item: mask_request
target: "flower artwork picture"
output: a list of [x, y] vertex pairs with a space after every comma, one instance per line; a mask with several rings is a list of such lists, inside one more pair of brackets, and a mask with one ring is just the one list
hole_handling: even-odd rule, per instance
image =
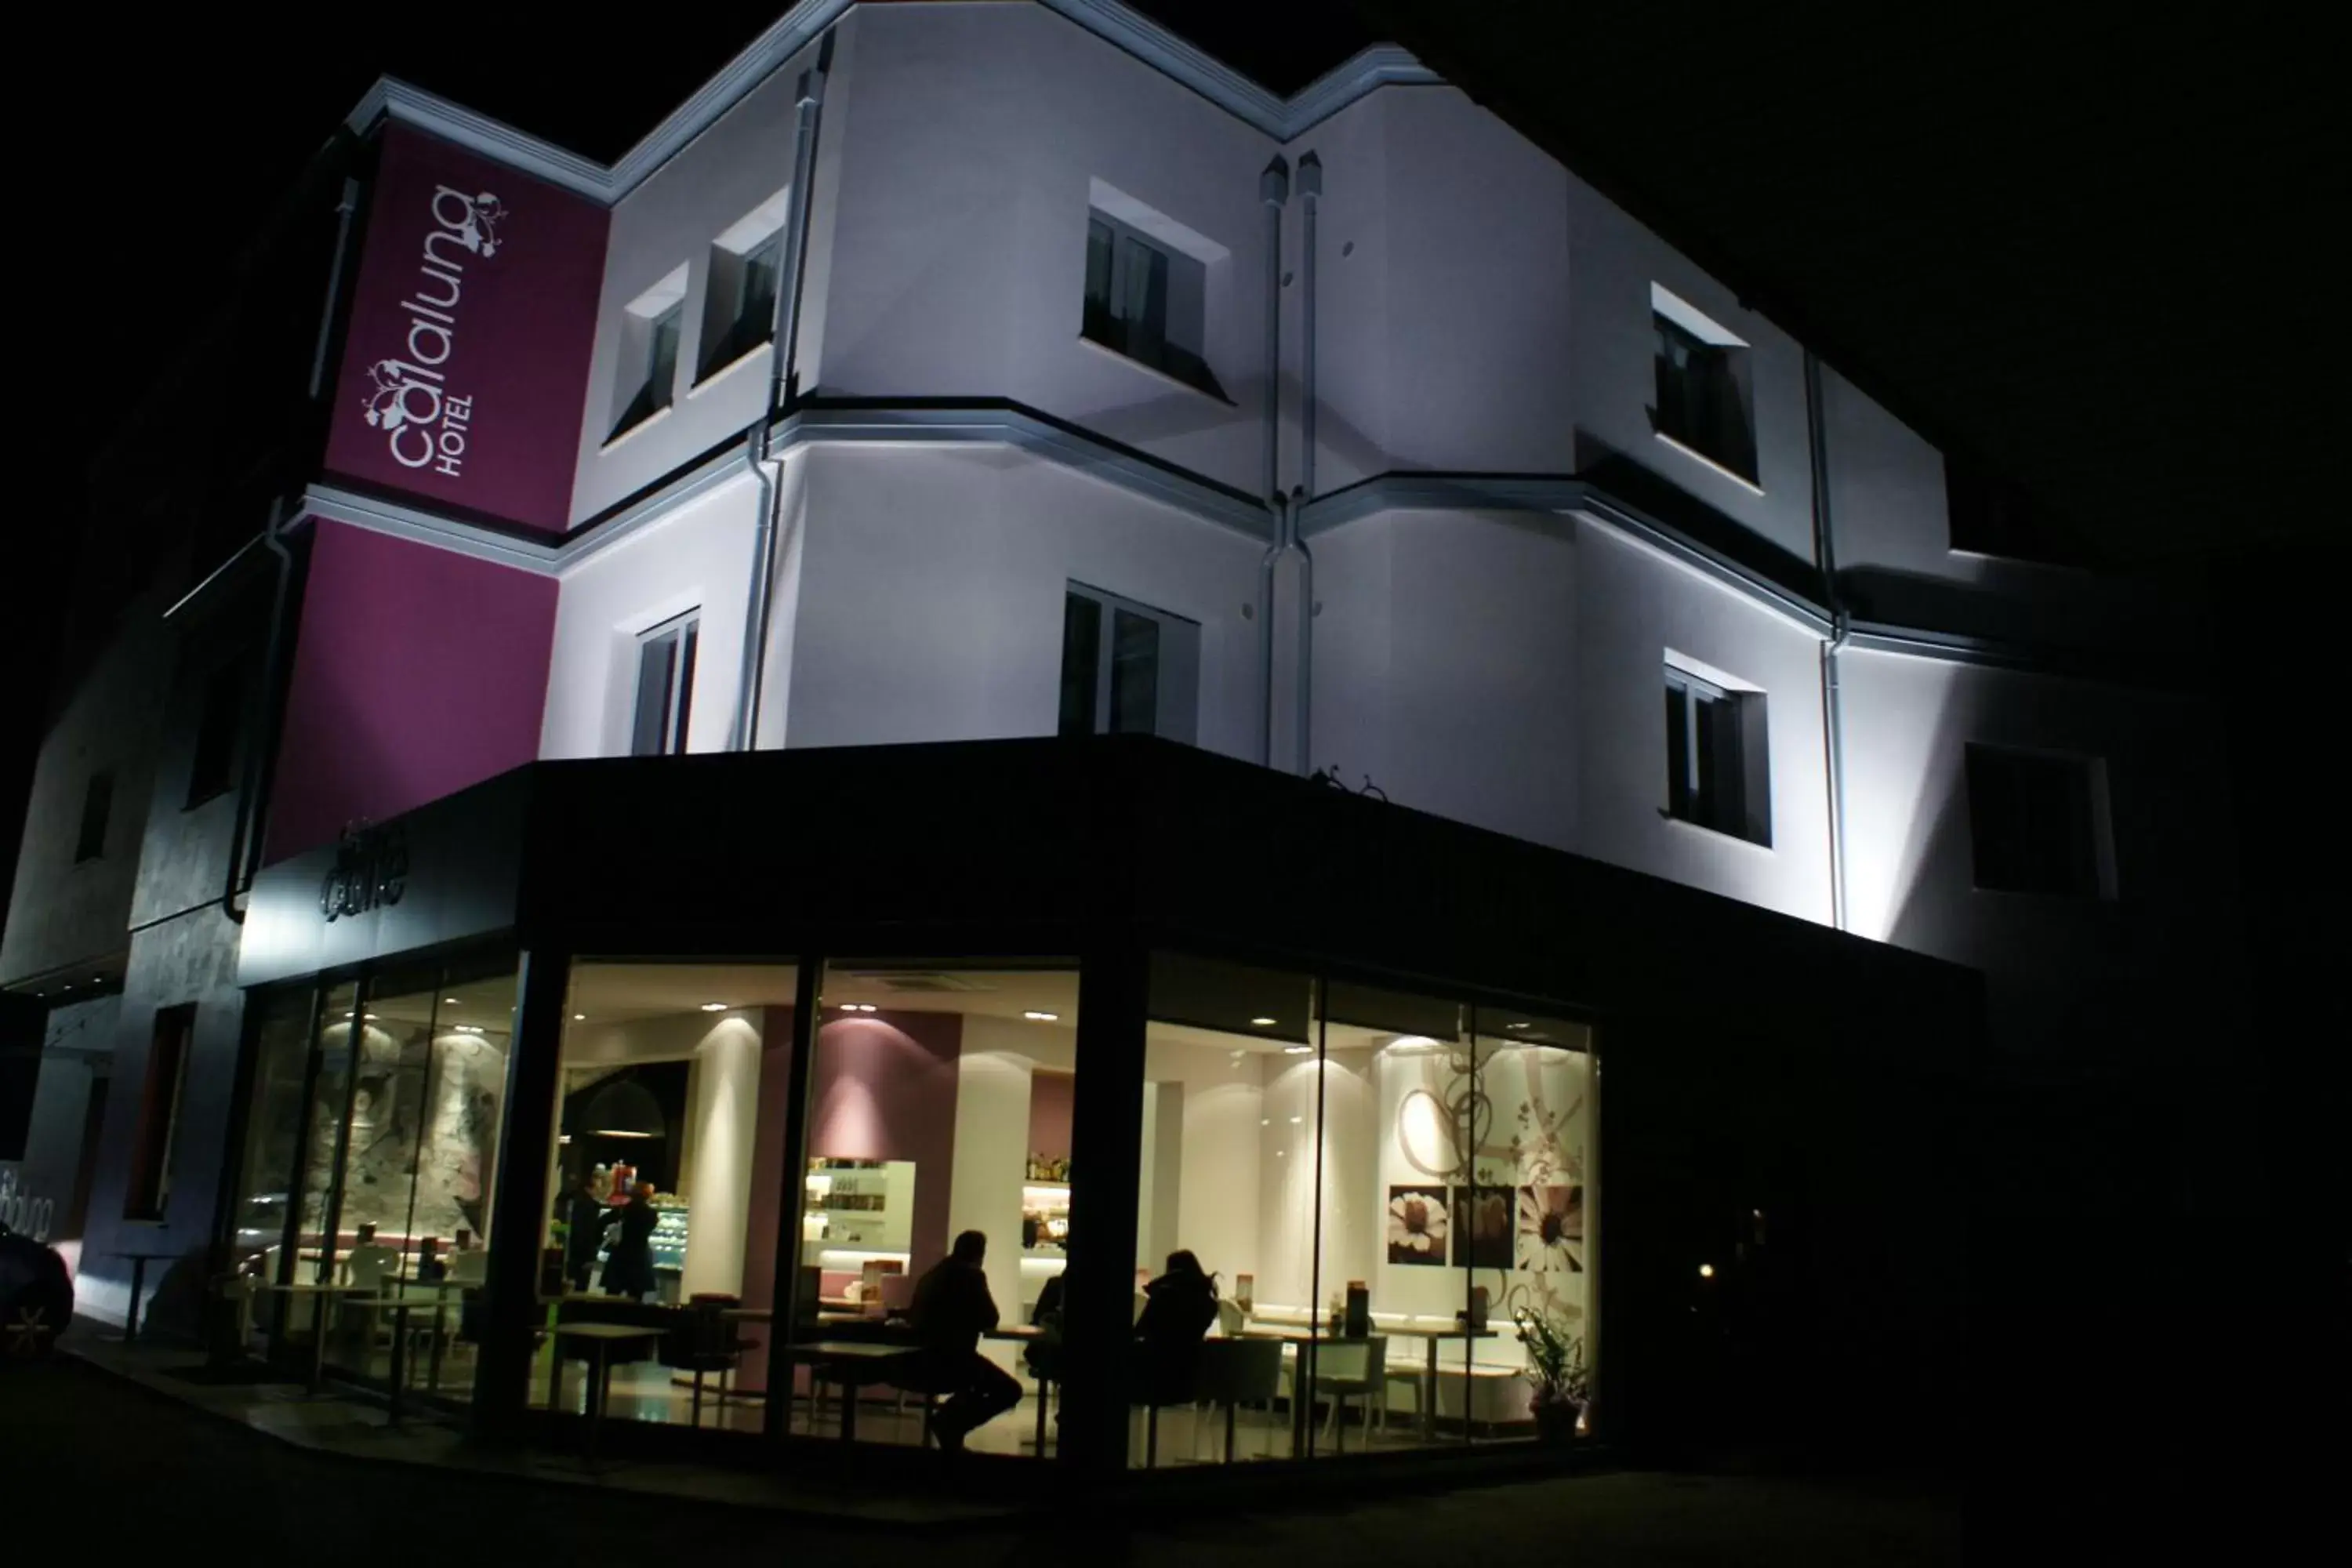
[[1521, 1185], [1517, 1190], [1517, 1258], [1518, 1268], [1538, 1274], [1583, 1272], [1583, 1192], [1580, 1184]]
[[1386, 1228], [1388, 1262], [1392, 1265], [1444, 1267], [1447, 1261], [1449, 1225], [1447, 1189], [1441, 1185], [1393, 1185], [1389, 1188]]
[[1451, 1249], [1453, 1264], [1457, 1268], [1509, 1269], [1513, 1262], [1513, 1191], [1507, 1187], [1463, 1185], [1453, 1188]]

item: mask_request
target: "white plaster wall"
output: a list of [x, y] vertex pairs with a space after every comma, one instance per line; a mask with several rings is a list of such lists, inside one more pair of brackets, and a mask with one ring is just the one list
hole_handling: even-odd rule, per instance
[[[1255, 491], [1261, 458], [1263, 221], [1257, 178], [1276, 150], [1271, 141], [1133, 58], [1037, 6], [865, 7], [856, 16], [859, 79], [838, 117], [828, 109], [828, 137], [839, 127], [844, 161], [815, 379], [824, 393], [864, 397], [1011, 397], [1181, 466]], [[1220, 401], [1080, 340], [1089, 184], [1098, 178], [1227, 251], [1209, 267], [1206, 357], [1232, 402]]]
[[1396, 803], [1563, 849], [1577, 847], [1579, 812], [1579, 552], [1569, 524], [1500, 514], [1431, 510], [1377, 514], [1314, 537], [1318, 616], [1313, 669], [1313, 766], [1336, 766], [1352, 787], [1367, 773]]
[[983, 1268], [1001, 1313], [1011, 1321], [1023, 1300], [1021, 1222], [1034, 1059], [1019, 1048], [975, 1047], [968, 1033], [957, 1064], [957, 1095], [947, 1228], [950, 1237], [975, 1228], [990, 1237]]
[[[1567, 184], [1575, 419], [1580, 445], [1622, 454], [1803, 561], [1811, 559], [1811, 463], [1800, 345], [1762, 317], [1742, 308], [1737, 297], [1571, 175]], [[1658, 283], [1749, 343], [1760, 495], [1655, 437], [1650, 417], [1655, 403], [1654, 347], [1651, 290]], [[1580, 450], [1577, 468], [1589, 471], [1601, 452]]]
[[[687, 746], [693, 752], [725, 748], [740, 683], [742, 647], [761, 491], [746, 476], [712, 491], [570, 568], [562, 576], [552, 643], [540, 755], [549, 759], [624, 755], [629, 751], [636, 677], [636, 640], [640, 632], [688, 610], [701, 610]], [[771, 636], [789, 630], [789, 603], [778, 603]]]
[[[618, 204], [612, 216], [572, 509], [576, 524], [742, 432], [766, 411], [773, 353], [740, 360], [698, 385], [710, 246], [720, 235], [790, 184], [794, 168], [797, 79], [817, 57], [814, 45], [766, 79], [734, 108]], [[688, 269], [677, 378], [671, 408], [611, 442], [619, 382], [635, 385], [642, 366], [624, 355], [625, 308], [682, 265]], [[855, 93], [855, 26], [841, 26], [828, 84], [828, 117]], [[838, 159], [838, 146], [829, 149], [820, 134], [820, 159]]]
[[[1887, 654], [1848, 652], [1843, 656], [1849, 905], [1853, 931], [1979, 968], [1988, 975], [1989, 1037], [1997, 1051], [2058, 1062], [2117, 1047], [2109, 1009], [2146, 1004], [2149, 976], [2164, 975], [2165, 1008], [2189, 1026], [2180, 1036], [2142, 1042], [2147, 1049], [2176, 1049], [2228, 1014], [2221, 1000], [2234, 967], [2228, 785], [2211, 734], [2191, 700], [2064, 679]], [[2053, 898], [1975, 889], [1964, 752], [1969, 742], [2102, 758], [2107, 778], [2118, 897], [2113, 900]]]
[[[1832, 918], [1825, 759], [1817, 637], [1694, 571], [1601, 524], [1580, 528], [1578, 595], [1570, 616], [1578, 630], [1580, 853], [1825, 924]], [[1748, 682], [1766, 693], [1773, 840], [1769, 848], [1667, 817], [1663, 668], [1669, 648]]]
[[1259, 698], [1255, 626], [1240, 612], [1255, 598], [1259, 542], [1007, 448], [822, 447], [814, 451], [792, 638], [787, 746], [806, 746], [1048, 735], [1056, 731], [1064, 592], [1071, 580], [1108, 590], [1200, 623], [1199, 744], [1231, 755], [1251, 756]]

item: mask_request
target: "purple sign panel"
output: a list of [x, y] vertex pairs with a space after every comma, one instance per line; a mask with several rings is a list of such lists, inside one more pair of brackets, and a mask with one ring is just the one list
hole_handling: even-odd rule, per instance
[[353, 298], [326, 461], [331, 472], [453, 508], [555, 533], [567, 528], [608, 226], [603, 206], [395, 123], [383, 130], [380, 165]]

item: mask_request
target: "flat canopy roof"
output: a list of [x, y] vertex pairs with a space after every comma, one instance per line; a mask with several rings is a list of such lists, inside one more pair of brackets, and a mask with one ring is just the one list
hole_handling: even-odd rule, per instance
[[261, 873], [248, 911], [239, 983], [254, 985], [496, 935], [531, 950], [613, 957], [1078, 958], [1134, 944], [1192, 951], [1444, 994], [1539, 1005], [1601, 1021], [1671, 1020], [1958, 1068], [1974, 1058], [1981, 987], [1975, 972], [1683, 886], [1148, 736], [963, 742], [533, 763]]

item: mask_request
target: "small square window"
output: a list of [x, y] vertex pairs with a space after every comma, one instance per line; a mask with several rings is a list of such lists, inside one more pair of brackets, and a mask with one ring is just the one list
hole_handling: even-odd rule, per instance
[[1769, 772], [1769, 741], [1763, 692], [1734, 689], [1669, 663], [1664, 670], [1668, 816], [1767, 847], [1771, 843]]
[[1652, 414], [1657, 436], [1713, 464], [1752, 487], [1759, 482], [1748, 344], [1663, 289], [1652, 286], [1656, 405]]
[[1089, 214], [1082, 336], [1221, 399], [1226, 396], [1203, 357], [1207, 286], [1205, 265], [1197, 258], [1151, 238], [1120, 220], [1097, 211]]
[[1969, 744], [1965, 751], [1974, 884], [1979, 889], [2087, 899], [2114, 896], [2104, 764], [2096, 760]]
[[683, 328], [683, 307], [687, 290], [688, 268], [682, 264], [626, 307], [622, 317], [614, 395], [614, 424], [609, 439], [616, 439], [670, 407], [674, 400]]
[[1190, 742], [1195, 738], [1198, 624], [1093, 589], [1072, 584], [1066, 589], [1060, 683], [1059, 734], [1066, 736], [1121, 733], [1156, 733]]
[[233, 786], [245, 710], [246, 666], [239, 660], [217, 668], [205, 681], [197, 729], [192, 752], [184, 806], [192, 808], [226, 793]]
[[76, 840], [74, 861], [78, 864], [99, 859], [104, 855], [110, 812], [113, 780], [110, 772], [100, 772], [91, 775], [87, 784]]
[[782, 232], [771, 232], [740, 253], [720, 243], [711, 249], [698, 380], [707, 379], [771, 341], [773, 334], [783, 246]]
[[641, 635], [637, 642], [637, 665], [631, 744], [632, 756], [683, 754], [687, 748], [698, 634], [698, 610], [668, 621]]

